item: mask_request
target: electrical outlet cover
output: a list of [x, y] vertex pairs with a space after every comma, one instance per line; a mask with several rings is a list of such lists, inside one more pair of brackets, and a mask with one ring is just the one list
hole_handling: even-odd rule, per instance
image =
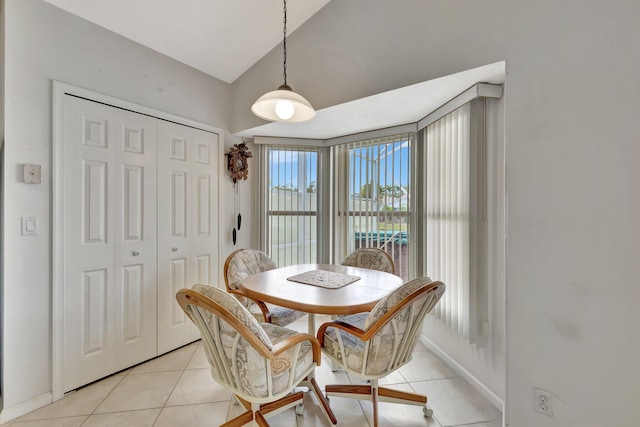
[[552, 397], [552, 393], [538, 388], [534, 388], [534, 410], [545, 415], [549, 416], [553, 416]]

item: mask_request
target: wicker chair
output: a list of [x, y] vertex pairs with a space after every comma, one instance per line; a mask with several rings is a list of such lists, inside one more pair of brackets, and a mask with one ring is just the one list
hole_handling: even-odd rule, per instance
[[224, 265], [224, 279], [227, 291], [235, 296], [260, 322], [264, 321], [270, 323], [281, 326], [285, 326], [304, 316], [306, 313], [287, 308], [250, 299], [243, 294], [239, 287], [239, 283], [248, 276], [277, 268], [275, 264], [266, 253], [253, 249], [237, 249], [228, 256]]
[[211, 366], [211, 374], [214, 380], [232, 390], [236, 398], [245, 408], [246, 412], [221, 425], [227, 427], [244, 425], [253, 421], [261, 426], [269, 426], [264, 417], [275, 414], [296, 405], [296, 413], [302, 414], [303, 395], [301, 391], [293, 392], [295, 387], [309, 376], [320, 363], [321, 355], [317, 338], [268, 323], [259, 324], [252, 314], [235, 298], [222, 290], [206, 285], [196, 285], [191, 289], [182, 289], [175, 295], [181, 307], [199, 329], [207, 358]]
[[379, 380], [409, 362], [421, 331], [424, 318], [440, 299], [446, 287], [442, 282], [433, 282], [427, 277], [416, 279], [406, 283], [385, 297], [368, 313], [359, 313], [328, 322], [320, 326], [317, 336], [324, 354], [351, 374], [370, 380], [370, 385], [327, 385], [325, 389], [327, 397], [334, 396], [359, 399], [372, 401], [374, 426], [378, 426], [378, 401], [383, 401], [423, 406], [424, 416], [431, 417], [432, 411], [426, 407], [427, 396], [394, 390], [377, 385]]
[[393, 260], [389, 254], [383, 250], [378, 248], [358, 248], [346, 257], [342, 263], [342, 265], [348, 266], [365, 268], [377, 270], [395, 274], [395, 265]]

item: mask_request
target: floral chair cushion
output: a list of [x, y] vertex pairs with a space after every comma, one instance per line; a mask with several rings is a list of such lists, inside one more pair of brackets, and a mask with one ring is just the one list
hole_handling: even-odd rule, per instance
[[401, 301], [414, 292], [433, 281], [428, 276], [420, 279], [410, 281], [390, 293], [381, 299], [371, 311], [364, 326], [365, 330], [368, 328]]
[[[340, 363], [348, 370], [365, 377], [378, 378], [382, 377], [410, 361], [412, 357], [412, 349], [415, 347], [424, 318], [425, 313], [421, 310], [428, 296], [425, 294], [404, 307], [381, 329], [369, 340], [365, 341], [343, 330], [331, 327], [326, 329], [324, 339], [323, 352]], [[431, 282], [430, 278], [421, 278], [407, 283], [389, 294], [380, 301], [370, 313], [360, 313], [339, 318], [339, 320], [366, 331], [387, 312], [401, 301], [412, 293]], [[411, 351], [399, 351], [408, 347]]]
[[226, 276], [228, 286], [232, 289], [238, 289], [240, 282], [245, 278], [258, 273], [275, 269], [276, 265], [269, 257], [266, 253], [258, 250], [245, 249], [236, 252], [233, 256], [228, 265]]
[[[275, 269], [276, 265], [267, 254], [261, 251], [252, 249], [244, 249], [234, 253], [230, 259], [226, 271], [226, 278], [227, 286], [231, 289], [238, 289], [241, 282], [245, 278], [258, 273]], [[271, 322], [276, 325], [285, 326], [291, 323], [305, 315], [305, 313], [291, 309], [267, 303], [267, 307], [271, 314]], [[235, 294], [234, 295], [251, 313], [259, 321], [263, 321], [264, 317], [262, 311], [251, 299]]]
[[[206, 310], [191, 306], [191, 310], [198, 312], [206, 328], [206, 333], [201, 332], [206, 355], [211, 367], [212, 378], [221, 383], [229, 385], [238, 395], [266, 398], [286, 393], [306, 376], [314, 366], [312, 347], [309, 341], [303, 342], [279, 355], [276, 359], [270, 361], [264, 357], [230, 324]], [[298, 332], [267, 323], [260, 324], [243, 305], [232, 296], [222, 290], [206, 285], [196, 285], [192, 288], [223, 306], [254, 333], [265, 346], [269, 349], [285, 338], [298, 334]]]
[[358, 267], [382, 271], [394, 274], [395, 272], [395, 267], [391, 258], [383, 250], [376, 248], [359, 248], [347, 256], [341, 265]]

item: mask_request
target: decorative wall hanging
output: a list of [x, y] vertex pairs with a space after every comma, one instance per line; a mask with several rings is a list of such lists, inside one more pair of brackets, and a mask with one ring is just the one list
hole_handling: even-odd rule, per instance
[[227, 154], [228, 158], [228, 169], [234, 184], [240, 179], [246, 180], [248, 177], [249, 168], [247, 159], [253, 157], [245, 142], [234, 145]]
[[244, 138], [242, 143], [234, 145], [227, 154], [228, 160], [228, 168], [231, 177], [234, 183], [234, 221], [236, 224], [232, 231], [232, 239], [234, 246], [236, 245], [238, 236], [237, 235], [241, 227], [241, 215], [239, 211], [238, 180], [244, 180], [248, 179], [249, 167], [247, 159], [253, 157], [247, 146]]

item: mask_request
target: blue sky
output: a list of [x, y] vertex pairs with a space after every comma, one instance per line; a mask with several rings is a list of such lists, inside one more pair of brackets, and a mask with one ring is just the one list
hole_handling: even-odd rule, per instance
[[[350, 151], [350, 179], [354, 179], [350, 193], [359, 193], [361, 187], [371, 180], [373, 174], [371, 167], [378, 167], [375, 160], [378, 160], [379, 168], [378, 177], [380, 185], [394, 185], [409, 186], [409, 162], [410, 148], [407, 141], [401, 141], [382, 145], [359, 148]], [[318, 153], [310, 151], [302, 151], [273, 149], [269, 151], [270, 168], [269, 172], [270, 186], [285, 186], [297, 188], [299, 181], [303, 188], [308, 187], [311, 182], [317, 181], [317, 167]]]

